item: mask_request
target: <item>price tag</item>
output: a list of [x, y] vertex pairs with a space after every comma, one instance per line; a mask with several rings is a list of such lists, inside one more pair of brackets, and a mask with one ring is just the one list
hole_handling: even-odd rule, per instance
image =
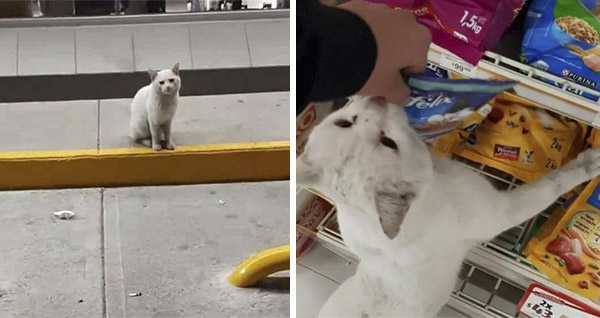
[[533, 284], [529, 289], [519, 305], [519, 312], [529, 318], [591, 318], [598, 317], [590, 308], [569, 297], [545, 288], [539, 285]]
[[468, 77], [471, 78], [475, 77], [476, 67], [460, 59], [454, 57], [447, 54], [441, 54], [441, 59], [440, 63], [442, 67]]

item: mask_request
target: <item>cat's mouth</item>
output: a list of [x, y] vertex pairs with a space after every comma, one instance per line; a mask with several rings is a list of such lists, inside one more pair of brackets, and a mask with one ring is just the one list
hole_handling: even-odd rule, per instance
[[176, 91], [175, 89], [167, 88], [166, 87], [163, 91], [163, 94], [168, 95], [173, 95]]

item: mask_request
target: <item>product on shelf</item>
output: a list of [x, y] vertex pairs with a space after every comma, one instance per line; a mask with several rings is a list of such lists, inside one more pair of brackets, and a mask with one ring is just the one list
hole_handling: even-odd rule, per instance
[[467, 134], [463, 131], [441, 137], [434, 146], [435, 152], [443, 154], [452, 154], [491, 167], [509, 174], [525, 182], [532, 182], [544, 176], [551, 171], [560, 167], [579, 153], [585, 145], [586, 126], [565, 118], [553, 115], [549, 112], [531, 105], [524, 99], [514, 96], [504, 94], [495, 99], [492, 110], [486, 119], [474, 132]]
[[518, 305], [518, 318], [546, 318], [550, 317], [563, 318], [591, 318], [600, 316], [600, 311], [589, 306], [569, 296], [535, 283], [530, 286]]
[[597, 149], [600, 148], [600, 130], [598, 129], [592, 129], [592, 130], [588, 139], [588, 144], [589, 144], [591, 148]]
[[297, 196], [297, 200], [305, 200], [298, 209], [296, 220], [296, 253], [297, 257], [300, 257], [309, 251], [314, 244], [315, 238], [315, 234], [319, 225], [333, 208], [332, 204], [319, 196], [305, 190], [304, 191], [303, 196]]
[[[516, 83], [512, 81], [464, 80], [457, 80], [441, 78], [429, 71], [422, 75], [410, 76], [407, 81], [411, 91], [411, 96], [405, 108], [409, 122], [415, 130], [424, 140], [429, 141], [459, 128], [473, 129], [489, 114], [491, 107], [485, 104], [498, 94], [513, 87]], [[468, 127], [463, 125], [469, 123]]]
[[547, 276], [552, 281], [595, 302], [600, 304], [600, 183], [600, 178], [596, 178], [588, 184], [566, 212], [552, 217], [534, 239], [529, 242], [526, 250], [527, 258], [536, 268]]
[[433, 43], [442, 46], [475, 66], [486, 50], [495, 47], [503, 33], [507, 29], [522, 7], [525, 0], [458, 0], [367, 0], [371, 2], [383, 3], [393, 8], [409, 10], [415, 14], [419, 22], [428, 27], [431, 32]]
[[525, 34], [523, 40], [523, 57], [525, 61], [535, 67], [564, 78], [591, 89], [600, 90], [600, 19], [600, 4], [595, 0], [534, 0], [530, 5], [525, 24]]

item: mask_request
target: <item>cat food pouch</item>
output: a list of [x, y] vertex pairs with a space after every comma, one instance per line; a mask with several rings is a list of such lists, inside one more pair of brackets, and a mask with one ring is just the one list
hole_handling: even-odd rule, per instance
[[410, 76], [407, 81], [411, 91], [411, 95], [405, 109], [407, 113], [409, 122], [414, 129], [420, 134], [425, 141], [431, 141], [444, 134], [460, 129], [474, 129], [487, 115], [491, 108], [487, 103], [498, 94], [513, 87], [516, 82], [510, 81], [466, 80], [456, 80], [443, 78], [435, 75], [429, 70], [422, 75]]
[[598, 17], [600, 13], [599, 3], [595, 0], [534, 0], [531, 4], [525, 22], [525, 33], [522, 45], [522, 56], [525, 62], [535, 67], [595, 90], [600, 90], [600, 21]]
[[386, 0], [367, 0], [371, 2], [382, 3], [396, 9], [402, 9], [411, 11], [420, 23], [428, 27], [431, 32], [433, 43], [445, 48], [472, 64], [476, 65], [486, 50], [491, 49], [496, 45], [504, 32], [510, 25], [524, 4], [524, 0]]
[[541, 272], [554, 282], [580, 295], [600, 304], [600, 178], [597, 177], [590, 182], [579, 196], [558, 221], [550, 223], [552, 227], [551, 232], [545, 231], [540, 232], [538, 238], [530, 241], [527, 248], [528, 252], [527, 259]]
[[438, 153], [450, 153], [477, 163], [505, 172], [524, 182], [532, 182], [544, 176], [577, 156], [585, 145], [586, 126], [565, 118], [551, 115], [548, 111], [535, 107], [522, 98], [505, 94], [495, 99], [492, 110], [483, 123], [468, 137], [458, 134], [442, 138], [434, 146]]

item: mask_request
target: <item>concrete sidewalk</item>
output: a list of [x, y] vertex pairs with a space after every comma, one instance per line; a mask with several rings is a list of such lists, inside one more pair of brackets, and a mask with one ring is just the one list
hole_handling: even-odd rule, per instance
[[[46, 102], [0, 103], [0, 151], [57, 150], [102, 149], [140, 146], [132, 142], [129, 137], [129, 110], [131, 99], [110, 99], [106, 100], [93, 100]], [[180, 102], [173, 127], [173, 138], [176, 145], [186, 145], [274, 141], [289, 140], [289, 92], [284, 92], [270, 93], [242, 94], [180, 97]]]
[[[260, 250], [289, 243], [289, 182], [254, 183], [161, 187], [8, 192], [0, 193], [0, 251], [3, 260], [0, 264], [0, 317], [106, 317], [146, 318], [150, 317], [289, 317], [289, 286], [287, 280], [257, 289], [236, 289], [226, 283], [226, 276], [244, 258]], [[63, 209], [73, 210], [77, 215], [73, 220], [57, 220], [51, 212]], [[129, 297], [128, 293], [142, 293], [137, 297]]]
[[73, 74], [144, 71], [150, 68], [166, 68], [177, 62], [181, 63], [182, 69], [205, 69], [229, 67], [255, 67], [279, 65], [289, 65], [289, 18], [257, 20], [144, 24], [136, 25], [57, 27], [6, 28], [0, 31], [0, 40], [4, 48], [0, 52], [0, 76], [12, 76], [54, 74]]

